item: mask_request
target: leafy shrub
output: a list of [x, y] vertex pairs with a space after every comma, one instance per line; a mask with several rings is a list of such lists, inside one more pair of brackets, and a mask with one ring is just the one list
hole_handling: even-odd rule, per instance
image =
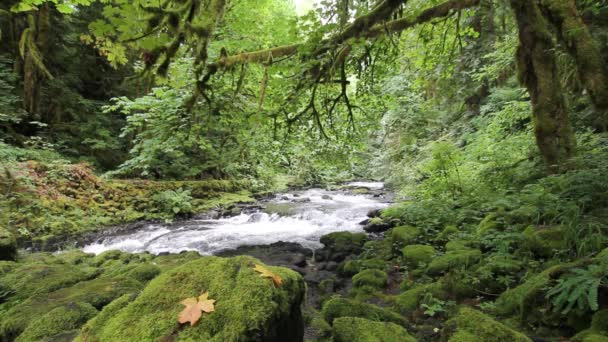
[[179, 214], [188, 214], [192, 213], [193, 208], [192, 203], [193, 198], [192, 198], [190, 190], [176, 189], [178, 190], [166, 190], [158, 193], [153, 196], [153, 200], [155, 203], [157, 208], [159, 208], [161, 212], [168, 214], [171, 216]]

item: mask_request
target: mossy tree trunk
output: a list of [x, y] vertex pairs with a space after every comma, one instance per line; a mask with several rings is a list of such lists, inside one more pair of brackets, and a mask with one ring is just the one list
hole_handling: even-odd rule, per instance
[[549, 29], [550, 25], [542, 14], [539, 7], [535, 1], [525, 0], [509, 0], [515, 15], [519, 32], [519, 45], [516, 56], [519, 78], [527, 89], [531, 97], [535, 135], [537, 144], [541, 154], [548, 167], [553, 173], [567, 168], [568, 161], [574, 153], [575, 147], [575, 139], [568, 115], [566, 101], [563, 95], [564, 91], [559, 80], [555, 55], [554, 51], [556, 47]]
[[608, 130], [608, 69], [602, 59], [600, 51], [593, 40], [589, 30], [582, 18], [577, 9], [575, 0], [540, 0], [542, 10], [548, 20], [557, 30], [559, 39], [563, 42], [568, 52], [575, 60], [579, 77], [588, 93], [598, 113], [596, 120], [597, 127], [603, 131]]
[[44, 65], [43, 58], [48, 49], [49, 34], [50, 28], [50, 8], [47, 2], [39, 8], [37, 12], [28, 15], [28, 27], [22, 34], [20, 44], [20, 48], [23, 60], [23, 78], [24, 100], [24, 109], [31, 114], [39, 114], [39, 109], [41, 90], [44, 78], [53, 78]]

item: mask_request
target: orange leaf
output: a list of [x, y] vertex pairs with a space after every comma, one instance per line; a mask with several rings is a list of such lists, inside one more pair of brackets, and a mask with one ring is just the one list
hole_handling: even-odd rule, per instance
[[180, 302], [182, 304], [186, 306], [179, 315], [178, 322], [184, 324], [182, 323], [190, 322], [191, 327], [195, 325], [201, 317], [203, 312], [209, 313], [214, 311], [214, 306], [215, 300], [208, 299], [208, 292], [206, 292], [197, 298], [195, 297], [187, 298]]
[[256, 264], [254, 270], [259, 273], [261, 277], [269, 278], [273, 280], [274, 285], [279, 287], [282, 286], [282, 278], [263, 266], [261, 265]]

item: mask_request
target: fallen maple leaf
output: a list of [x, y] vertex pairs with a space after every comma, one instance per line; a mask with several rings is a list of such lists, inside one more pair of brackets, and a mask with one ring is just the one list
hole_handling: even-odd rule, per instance
[[263, 266], [261, 265], [256, 264], [254, 270], [259, 273], [261, 277], [271, 278], [274, 284], [279, 287], [282, 286], [282, 278]]
[[203, 312], [209, 313], [214, 311], [214, 306], [215, 300], [208, 299], [208, 291], [198, 297], [187, 298], [180, 302], [182, 304], [186, 306], [179, 315], [178, 322], [184, 324], [182, 323], [190, 322], [191, 327], [195, 325], [201, 317]]

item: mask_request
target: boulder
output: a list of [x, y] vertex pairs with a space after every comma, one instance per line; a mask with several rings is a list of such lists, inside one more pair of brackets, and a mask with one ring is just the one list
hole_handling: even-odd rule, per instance
[[402, 253], [405, 263], [415, 268], [423, 264], [428, 264], [437, 253], [434, 247], [427, 245], [408, 245], [402, 249]]
[[381, 322], [373, 321], [368, 319], [352, 317], [344, 317], [334, 320], [333, 329], [334, 342], [416, 342], [416, 339], [409, 334], [405, 328], [396, 324], [388, 322]]
[[[89, 325], [82, 330], [76, 341], [117, 341], [121, 340], [140, 341], [176, 340], [209, 341], [298, 341], [303, 339], [303, 324], [301, 308], [305, 292], [305, 285], [301, 276], [295, 272], [285, 268], [266, 266], [269, 270], [282, 279], [282, 285], [276, 286], [272, 279], [260, 275], [254, 268], [261, 261], [247, 256], [239, 256], [234, 258], [203, 257], [161, 274], [149, 283], [137, 298], [131, 302], [122, 304], [120, 308], [113, 308], [112, 315], [104, 315], [105, 321]], [[184, 307], [180, 302], [187, 298], [198, 296], [207, 291], [210, 299], [215, 299], [215, 311], [204, 315], [196, 325], [180, 325], [177, 320]]]
[[394, 312], [372, 304], [364, 303], [359, 301], [342, 298], [336, 297], [325, 302], [322, 308], [322, 313], [323, 317], [328, 323], [333, 325], [334, 320], [341, 317], [358, 317], [376, 321], [391, 322], [403, 325], [405, 321], [404, 317]]
[[422, 232], [419, 228], [413, 226], [409, 226], [405, 225], [406, 226], [399, 226], [392, 229], [389, 235], [389, 240], [390, 238], [392, 244], [403, 247], [413, 243], [419, 238]]
[[316, 251], [315, 256], [315, 261], [332, 261], [339, 262], [343, 260], [348, 256], [353, 254], [357, 254], [361, 252], [363, 246], [367, 240], [365, 233], [335, 232], [333, 233], [327, 234], [321, 237], [320, 241], [324, 246], [323, 248]]
[[470, 266], [478, 262], [481, 258], [482, 254], [480, 250], [470, 248], [472, 249], [464, 249], [452, 251], [448, 251], [446, 254], [434, 258], [429, 264], [427, 268], [427, 273], [430, 275], [438, 275], [453, 269]]
[[530, 338], [495, 320], [489, 316], [481, 312], [468, 307], [462, 307], [456, 316], [447, 321], [442, 332], [442, 336], [445, 340], [455, 342], [533, 342]]
[[387, 285], [388, 279], [388, 275], [383, 271], [376, 269], [367, 269], [358, 273], [352, 277], [353, 286], [357, 287], [361, 287], [368, 286], [376, 289], [383, 288]]
[[374, 217], [369, 220], [365, 225], [363, 229], [367, 232], [370, 233], [374, 233], [383, 232], [391, 228], [391, 225], [379, 217]]

